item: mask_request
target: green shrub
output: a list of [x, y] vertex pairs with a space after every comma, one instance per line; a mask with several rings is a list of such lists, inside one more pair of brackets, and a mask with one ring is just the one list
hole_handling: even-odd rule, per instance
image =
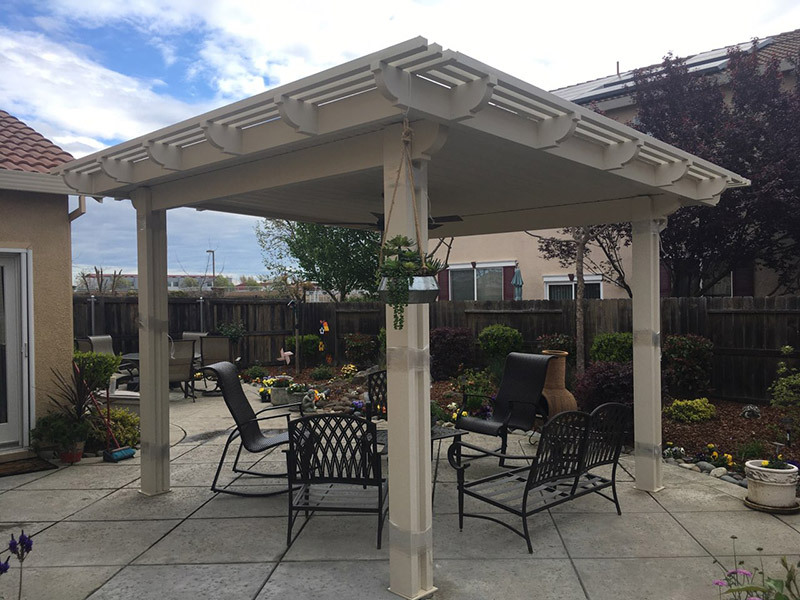
[[663, 413], [666, 417], [678, 422], [691, 423], [696, 423], [709, 420], [715, 416], [716, 412], [716, 408], [711, 404], [707, 398], [698, 398], [691, 400], [675, 400], [670, 406], [663, 408]]
[[739, 462], [742, 464], [749, 460], [762, 458], [769, 454], [770, 450], [766, 448], [763, 442], [759, 440], [751, 440], [751, 441], [741, 444], [736, 451], [736, 456]]
[[566, 360], [571, 363], [575, 363], [576, 346], [576, 342], [574, 337], [570, 335], [562, 333], [555, 333], [551, 334], [543, 334], [536, 339], [536, 349], [538, 353], [544, 350], [561, 350], [570, 353]]
[[633, 405], [633, 370], [632, 363], [604, 362], [594, 362], [588, 367], [581, 378], [577, 381], [575, 395], [578, 406], [583, 411], [590, 412], [599, 406], [608, 402], [618, 402], [629, 405]]
[[[140, 442], [140, 420], [139, 416], [127, 409], [116, 408], [112, 408], [110, 412], [111, 420], [111, 429], [120, 445], [134, 447], [138, 446]], [[87, 440], [87, 447], [96, 450], [106, 447], [106, 432], [105, 425], [101, 422], [96, 422], [90, 431]]]
[[332, 367], [326, 365], [322, 365], [315, 368], [311, 371], [310, 376], [313, 380], [317, 381], [324, 380], [328, 380], [333, 378], [334, 374]]
[[[796, 406], [800, 405], [800, 371], [795, 368], [789, 367], [785, 361], [779, 361], [776, 380], [768, 388], [772, 398], [771, 404], [774, 406]], [[787, 357], [794, 352], [794, 348], [790, 346], [785, 346], [780, 349], [783, 356]]]
[[431, 401], [430, 405], [431, 415], [431, 420], [433, 424], [437, 421], [449, 421], [448, 415], [444, 409], [439, 406], [437, 402]]
[[35, 428], [31, 431], [32, 447], [38, 451], [44, 448], [54, 446], [59, 450], [67, 450], [77, 442], [85, 441], [91, 429], [91, 425], [88, 419], [79, 422], [75, 421], [63, 412], [52, 412], [37, 419]]
[[236, 345], [239, 341], [246, 333], [246, 329], [243, 322], [241, 321], [235, 321], [223, 323], [218, 326], [218, 333], [223, 336], [228, 337], [232, 344]]
[[497, 382], [501, 379], [506, 356], [511, 352], [518, 352], [522, 350], [523, 340], [521, 333], [516, 329], [503, 325], [497, 324], [488, 326], [481, 331], [478, 337], [479, 346], [491, 372]]
[[607, 362], [624, 363], [633, 361], [633, 338], [632, 333], [624, 332], [616, 332], [612, 333], [603, 333], [596, 335], [590, 350], [590, 358], [592, 362]]
[[377, 346], [375, 337], [365, 334], [355, 333], [345, 334], [345, 355], [348, 361], [360, 366], [365, 366], [374, 359], [376, 352]]
[[496, 393], [497, 388], [494, 382], [492, 374], [489, 369], [484, 370], [470, 369], [466, 369], [459, 375], [452, 380], [453, 388], [468, 395], [477, 396], [472, 398], [467, 398], [467, 407], [469, 411], [473, 412], [488, 402], [487, 397], [491, 396]]
[[300, 337], [300, 352], [303, 366], [309, 366], [316, 365], [321, 358], [323, 353], [319, 348], [321, 339], [318, 335], [312, 334], [308, 334]]
[[698, 335], [684, 335], [666, 336], [662, 346], [662, 375], [664, 384], [672, 397], [698, 397], [706, 393], [710, 387], [713, 355], [713, 343], [708, 339]]
[[377, 338], [377, 342], [379, 355], [379, 363], [382, 368], [386, 368], [386, 351], [387, 347], [386, 332], [386, 328], [380, 328]]
[[247, 381], [251, 381], [257, 379], [262, 379], [270, 374], [266, 368], [259, 365], [253, 365], [246, 369], [244, 373], [244, 379]]
[[438, 381], [449, 379], [457, 375], [460, 369], [470, 365], [472, 361], [474, 338], [472, 331], [466, 328], [457, 328], [441, 327], [430, 331], [430, 367], [432, 379]]
[[73, 359], [79, 370], [81, 376], [90, 390], [105, 389], [108, 385], [110, 378], [118, 370], [122, 356], [89, 352], [74, 352]]

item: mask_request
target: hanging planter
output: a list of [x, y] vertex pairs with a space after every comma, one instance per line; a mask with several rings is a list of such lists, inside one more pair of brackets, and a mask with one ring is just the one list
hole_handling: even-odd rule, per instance
[[443, 267], [441, 262], [426, 255], [415, 249], [416, 244], [407, 237], [398, 235], [385, 243], [382, 249], [382, 261], [378, 271], [381, 278], [378, 290], [380, 298], [393, 308], [393, 327], [397, 330], [403, 329], [405, 310], [406, 305], [434, 302], [438, 295], [438, 284], [435, 276]]
[[[438, 297], [438, 285], [435, 275], [445, 267], [442, 262], [425, 253], [422, 247], [416, 247], [421, 238], [420, 221], [411, 160], [411, 145], [414, 134], [405, 118], [401, 140], [403, 144], [403, 157], [398, 166], [394, 188], [385, 223], [380, 252], [378, 275], [380, 279], [378, 290], [379, 297], [393, 308], [393, 329], [402, 330], [404, 325], [405, 307], [409, 304], [431, 303]], [[416, 242], [403, 235], [399, 235], [387, 240], [384, 233], [388, 230], [402, 173], [405, 168], [406, 185], [410, 188], [416, 238]]]

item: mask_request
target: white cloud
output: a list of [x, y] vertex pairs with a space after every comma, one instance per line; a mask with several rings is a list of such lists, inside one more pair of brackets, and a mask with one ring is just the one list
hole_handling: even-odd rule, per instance
[[0, 62], [3, 66], [3, 75], [0, 79], [0, 106], [23, 120], [51, 139], [57, 138], [62, 141], [64, 149], [78, 156], [106, 146], [113, 142], [132, 138], [206, 110], [216, 103], [209, 100], [195, 106], [153, 91], [162, 82], [142, 80], [112, 71], [86, 58], [74, 49], [53, 41], [38, 33], [14, 31], [0, 27]]

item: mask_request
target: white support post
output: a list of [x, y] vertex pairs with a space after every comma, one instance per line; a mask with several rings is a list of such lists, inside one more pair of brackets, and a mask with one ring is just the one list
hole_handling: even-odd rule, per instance
[[[386, 306], [387, 338], [387, 391], [389, 399], [389, 471], [391, 483], [389, 488], [390, 570], [390, 591], [404, 598], [417, 599], [428, 597], [437, 590], [433, 585], [432, 492], [431, 477], [429, 337], [429, 307], [425, 305], [410, 305], [406, 308], [404, 329], [398, 331], [392, 328], [392, 307]], [[400, 126], [392, 126], [385, 131], [384, 148], [384, 209], [388, 238], [400, 234], [416, 239], [411, 187], [404, 169], [400, 177], [393, 207], [391, 206], [398, 166], [403, 159]], [[421, 248], [428, 249], [427, 223], [427, 162], [414, 164], [414, 180], [421, 239], [416, 240]]]
[[141, 438], [141, 492], [146, 495], [156, 495], [170, 491], [169, 454], [168, 302], [167, 287], [167, 243], [166, 210], [152, 210], [152, 199], [149, 189], [138, 189], [131, 196], [136, 209], [139, 289], [139, 355]]
[[660, 307], [659, 232], [664, 227], [665, 219], [652, 219], [632, 222], [633, 290], [633, 347], [634, 393], [635, 465], [636, 489], [652, 492], [662, 489], [662, 455], [660, 340]]

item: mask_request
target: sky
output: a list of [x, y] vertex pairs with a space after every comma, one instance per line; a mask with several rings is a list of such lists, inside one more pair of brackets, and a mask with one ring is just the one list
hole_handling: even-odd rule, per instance
[[[447, 48], [461, 52], [548, 91], [593, 79], [623, 71], [658, 63], [669, 52], [682, 57], [800, 28], [800, 3], [796, 0], [674, 0], [670, 2], [574, 0], [570, 2], [446, 0], [391, 0], [282, 2], [257, 0], [2, 0], [0, 12], [0, 108], [19, 118], [77, 158], [193, 116], [420, 35]], [[168, 269], [173, 274], [211, 273], [209, 248], [215, 251], [217, 272], [235, 277], [265, 273], [252, 217], [179, 209], [168, 211]], [[88, 213], [73, 223], [73, 272], [98, 267], [136, 272], [135, 213], [128, 200], [87, 201]]]

